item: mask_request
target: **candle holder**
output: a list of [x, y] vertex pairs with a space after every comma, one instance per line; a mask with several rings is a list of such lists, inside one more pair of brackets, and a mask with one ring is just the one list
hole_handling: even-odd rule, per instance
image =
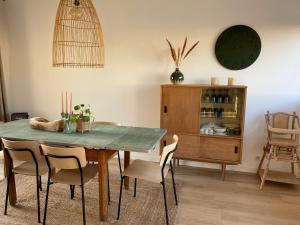
[[69, 134], [74, 132], [74, 125], [70, 119], [70, 117], [71, 115], [67, 113], [61, 113], [61, 116], [64, 122], [64, 126], [63, 133]]

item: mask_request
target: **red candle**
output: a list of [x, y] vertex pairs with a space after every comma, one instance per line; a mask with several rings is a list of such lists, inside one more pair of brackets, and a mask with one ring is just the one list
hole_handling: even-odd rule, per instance
[[66, 114], [68, 114], [68, 99], [67, 90], [66, 93]]
[[70, 115], [72, 112], [72, 93], [71, 91], [70, 104]]
[[63, 98], [63, 91], [61, 91], [61, 113], [64, 113]]

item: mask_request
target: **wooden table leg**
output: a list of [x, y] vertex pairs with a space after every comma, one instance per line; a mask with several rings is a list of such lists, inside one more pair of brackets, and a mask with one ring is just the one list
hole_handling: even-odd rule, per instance
[[[124, 171], [130, 164], [130, 152], [128, 151], [124, 151]], [[129, 177], [126, 177], [124, 180], [125, 189], [129, 189]]]
[[[9, 199], [10, 205], [14, 206], [16, 204], [17, 198], [16, 187], [15, 182], [15, 178], [14, 174], [11, 174], [10, 179], [9, 195]], [[4, 151], [4, 160], [5, 172], [5, 176], [7, 177], [9, 169], [9, 156], [8, 156], [6, 151]], [[12, 165], [13, 167], [13, 164]]]
[[100, 219], [101, 221], [105, 221], [107, 220], [108, 210], [108, 194], [107, 196], [108, 191], [108, 187], [107, 178], [108, 174], [107, 167], [107, 160], [106, 151], [98, 151], [98, 167], [99, 187], [99, 211]]

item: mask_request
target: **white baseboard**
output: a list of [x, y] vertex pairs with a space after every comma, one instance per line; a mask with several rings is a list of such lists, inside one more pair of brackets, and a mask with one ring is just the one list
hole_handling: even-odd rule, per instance
[[[153, 151], [155, 152], [149, 153], [131, 153], [131, 160], [140, 159], [148, 161], [159, 162], [160, 158], [159, 153], [158, 155], [158, 150]], [[251, 173], [256, 173], [258, 164], [260, 162], [257, 162], [257, 165], [249, 166], [243, 163], [238, 165], [228, 165], [226, 168], [227, 171], [233, 171]], [[214, 163], [210, 163], [198, 162], [194, 161], [180, 160], [180, 165], [183, 165], [195, 167], [209, 168], [216, 169], [221, 169], [221, 168], [220, 164]], [[289, 172], [290, 170], [290, 165], [281, 164], [275, 165], [275, 163], [273, 163], [270, 169], [278, 170], [284, 172]], [[300, 173], [300, 171], [298, 171], [298, 168], [295, 164], [295, 169], [296, 173]], [[121, 158], [123, 158], [123, 154], [121, 151], [120, 154]]]

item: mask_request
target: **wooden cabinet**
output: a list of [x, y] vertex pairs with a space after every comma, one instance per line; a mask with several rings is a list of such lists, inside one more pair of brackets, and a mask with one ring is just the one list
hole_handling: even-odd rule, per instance
[[172, 141], [172, 135], [176, 133], [179, 137], [178, 149], [174, 155], [174, 159], [179, 159], [205, 162], [218, 163], [222, 165], [223, 178], [225, 174], [225, 169], [227, 164], [241, 164], [244, 123], [245, 116], [246, 90], [246, 86], [221, 86], [199, 85], [161, 85], [161, 128], [167, 129], [168, 133], [162, 141], [162, 147], [168, 144]]
[[201, 90], [200, 88], [190, 88], [188, 87], [176, 88], [176, 86], [167, 86], [163, 89], [162, 102], [162, 127], [166, 127], [170, 133], [176, 133], [181, 132], [179, 133], [197, 134], [199, 131], [199, 110]]

